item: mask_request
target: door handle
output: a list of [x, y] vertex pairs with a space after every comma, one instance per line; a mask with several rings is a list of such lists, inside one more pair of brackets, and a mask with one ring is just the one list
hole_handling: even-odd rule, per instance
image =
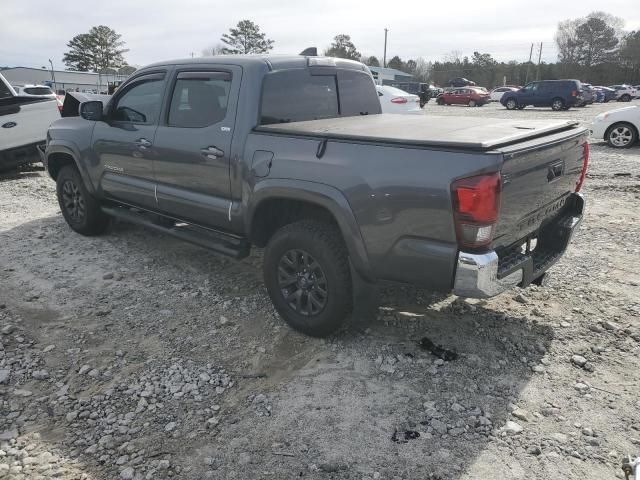
[[201, 153], [205, 156], [209, 158], [216, 158], [223, 157], [224, 155], [224, 151], [214, 146], [211, 146], [201, 149]]
[[152, 143], [146, 139], [144, 138], [140, 138], [134, 142], [136, 146], [140, 147], [142, 149], [148, 148], [152, 146]]

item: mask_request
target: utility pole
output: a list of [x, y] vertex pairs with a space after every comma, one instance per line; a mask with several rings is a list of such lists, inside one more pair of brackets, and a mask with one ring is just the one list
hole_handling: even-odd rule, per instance
[[532, 56], [534, 45], [534, 43], [531, 44], [530, 53], [529, 60], [528, 60], [526, 73], [525, 82], [525, 86], [528, 82], [529, 72], [530, 65], [532, 61]]
[[385, 35], [384, 48], [383, 63], [383, 67], [386, 68], [386, 61], [387, 43], [387, 37], [388, 29], [386, 28], [384, 29]]
[[54, 92], [57, 92], [57, 85], [56, 83], [54, 69], [53, 64], [51, 59], [49, 59], [49, 62], [51, 66], [51, 71], [52, 79], [54, 87]]
[[537, 67], [536, 80], [539, 80], [540, 69], [541, 57], [543, 44], [542, 42], [540, 43], [539, 52], [538, 64]]

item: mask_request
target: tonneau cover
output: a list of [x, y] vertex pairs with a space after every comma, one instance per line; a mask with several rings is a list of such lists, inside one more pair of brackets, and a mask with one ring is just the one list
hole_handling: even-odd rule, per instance
[[411, 145], [487, 150], [572, 128], [579, 124], [575, 121], [561, 120], [533, 120], [525, 118], [501, 119], [474, 117], [463, 117], [390, 114], [335, 118], [257, 126], [257, 131], [340, 139]]

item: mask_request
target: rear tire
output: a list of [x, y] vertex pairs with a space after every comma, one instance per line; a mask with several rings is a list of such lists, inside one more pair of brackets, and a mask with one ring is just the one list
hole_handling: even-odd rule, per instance
[[468, 103], [469, 108], [470, 107], [474, 107], [478, 105], [477, 104], [476, 101], [472, 100], [471, 99]]
[[263, 270], [265, 284], [274, 306], [282, 318], [292, 327], [301, 332], [314, 337], [325, 337], [335, 332], [345, 325], [353, 310], [353, 288], [347, 251], [339, 231], [334, 225], [310, 220], [303, 220], [282, 227], [271, 238], [265, 250]]
[[625, 94], [621, 96], [621, 101], [625, 102], [629, 102], [633, 99], [632, 98], [629, 94]]
[[94, 236], [103, 233], [106, 229], [109, 223], [109, 217], [101, 210], [100, 205], [96, 198], [91, 195], [86, 188], [79, 172], [75, 166], [71, 165], [67, 165], [62, 168], [58, 174], [56, 181], [57, 193], [58, 202], [65, 220], [72, 229], [78, 233], [88, 236]]
[[518, 109], [518, 103], [515, 98], [509, 98], [505, 103], [505, 107], [509, 110], [515, 110], [517, 107]]
[[638, 132], [634, 126], [625, 122], [619, 122], [612, 125], [605, 134], [605, 139], [610, 147], [621, 149], [631, 147], [638, 142]]
[[560, 111], [564, 109], [565, 105], [564, 101], [560, 98], [554, 98], [552, 101], [551, 107], [553, 111]]

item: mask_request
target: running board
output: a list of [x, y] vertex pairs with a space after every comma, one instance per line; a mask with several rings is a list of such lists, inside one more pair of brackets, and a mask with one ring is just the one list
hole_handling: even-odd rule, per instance
[[121, 219], [127, 222], [134, 223], [177, 238], [182, 240], [230, 257], [237, 259], [246, 258], [249, 254], [250, 247], [245, 239], [210, 230], [185, 223], [178, 223], [171, 226], [162, 225], [153, 219], [160, 217], [158, 215], [140, 211], [133, 210], [122, 207], [110, 207], [104, 206], [100, 209], [107, 215]]

